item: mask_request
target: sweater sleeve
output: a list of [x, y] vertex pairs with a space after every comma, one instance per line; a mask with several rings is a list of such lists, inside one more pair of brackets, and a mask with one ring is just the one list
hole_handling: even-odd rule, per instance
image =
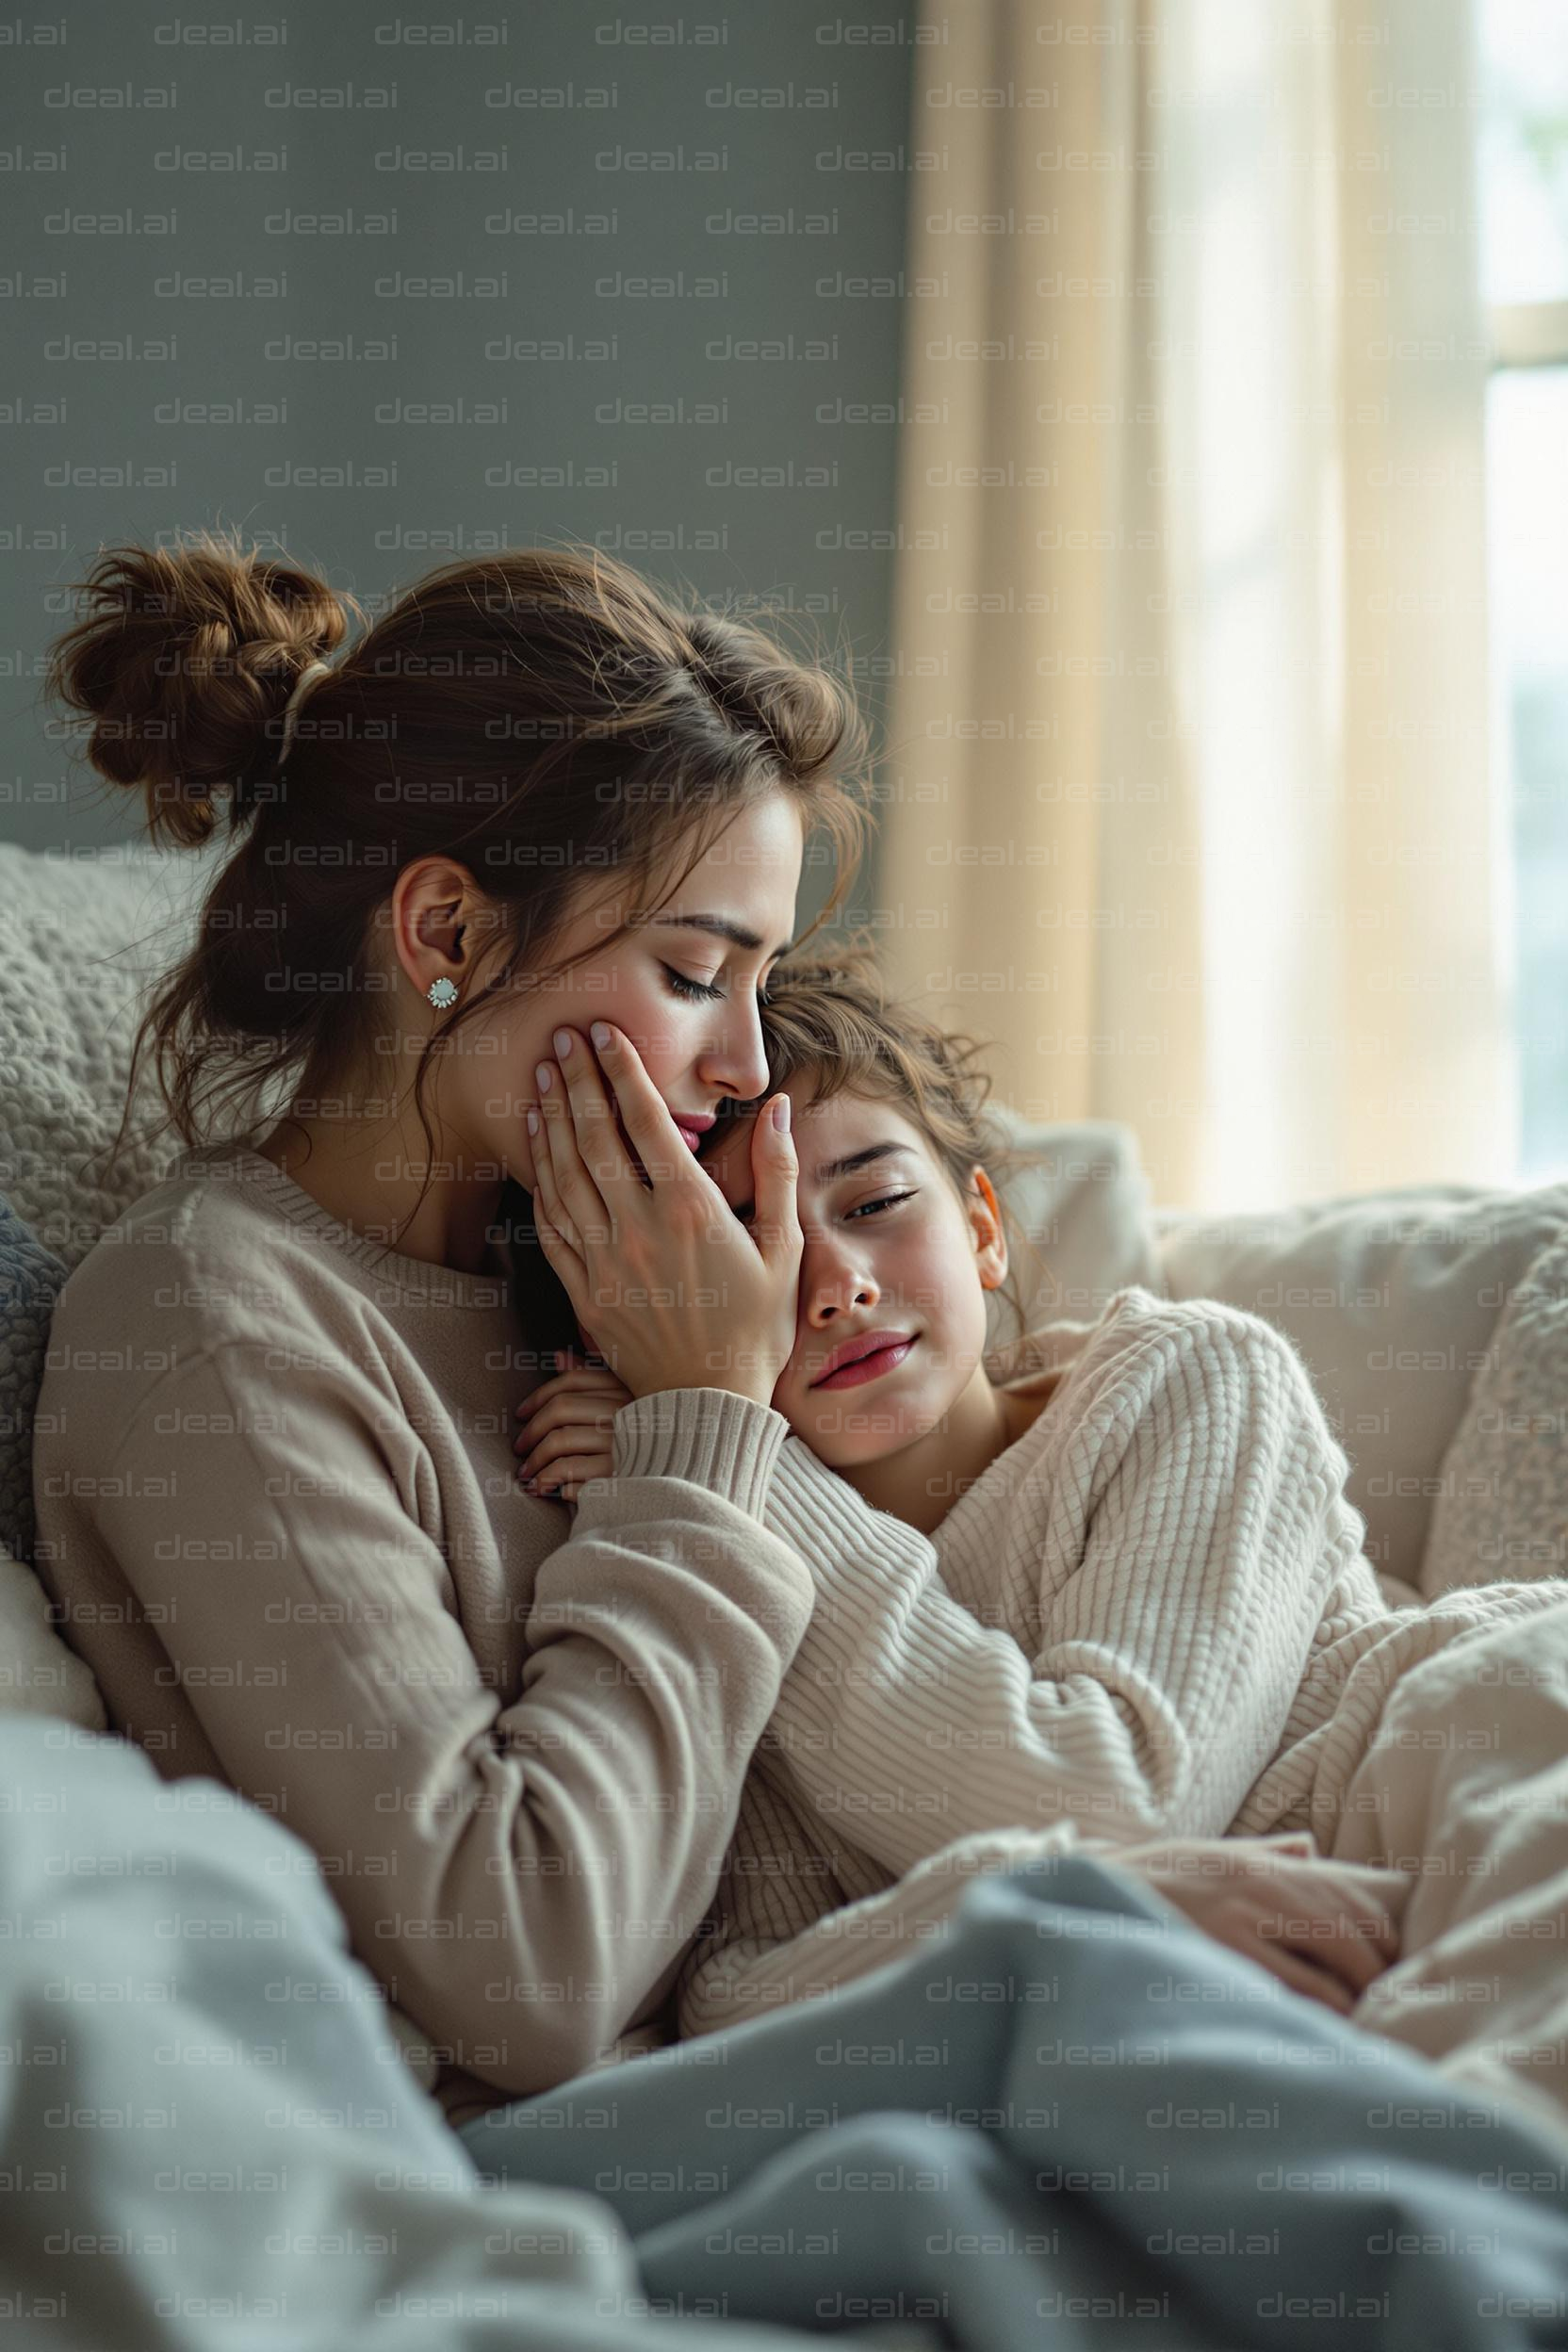
[[[754, 1755], [743, 1788], [736, 1826], [708, 1916], [683, 1960], [676, 1986], [676, 2024], [680, 2039], [702, 2034], [794, 1997], [763, 1980], [756, 1996], [750, 1991], [753, 1968], [761, 1957], [795, 1939], [851, 1899], [813, 1820], [807, 1818], [798, 1793], [773, 1765], [766, 1730]], [[885, 1886], [889, 1874], [871, 1865], [873, 1886]]]
[[1208, 1305], [1154, 1330], [1089, 1399], [1058, 1494], [1023, 1493], [1038, 1522], [1041, 1642], [1031, 1658], [1006, 1631], [981, 1624], [946, 1591], [933, 1544], [892, 1515], [873, 1511], [794, 1439], [785, 1446], [769, 1508], [810, 1560], [819, 1603], [782, 1687], [771, 1730], [808, 1805], [841, 1822], [882, 1865], [899, 1873], [959, 1835], [1064, 1819], [1112, 1843], [1161, 1835], [1222, 1835], [1279, 1743], [1333, 1583], [1365, 1530], [1341, 1490], [1345, 1464], [1296, 1350], [1260, 1318]]
[[[316, 1850], [363, 1957], [395, 2002], [440, 2045], [435, 2054], [510, 2095], [533, 2095], [584, 2070], [673, 1984], [681, 1952], [704, 1916], [736, 1814], [743, 1775], [813, 1602], [809, 1575], [793, 1547], [760, 1524], [786, 1425], [773, 1410], [724, 1390], [675, 1390], [628, 1402], [614, 1416], [612, 1476], [584, 1485], [571, 1533], [537, 1568], [519, 1689], [501, 1694], [482, 1676], [463, 1627], [429, 1493], [404, 1492], [429, 1474], [404, 1426], [392, 1448], [384, 1389], [345, 1355], [295, 1353], [283, 1384], [259, 1385], [243, 1342], [220, 1342], [183, 1361], [147, 1392], [90, 1507], [97, 1531], [149, 1618], [225, 1775]], [[175, 1458], [178, 1491], [145, 1474]]]
[[706, 1952], [696, 1946], [682, 1974], [678, 2013], [681, 2038], [700, 2036], [844, 1986], [941, 1934], [973, 1876], [1007, 1870], [1037, 1856], [1071, 1851], [1080, 1844], [1074, 1824], [1065, 1820], [1041, 1830], [1008, 1828], [971, 1835], [943, 1847], [890, 1886], [822, 1913], [787, 1936], [776, 1916], [729, 1920], [722, 1937]]

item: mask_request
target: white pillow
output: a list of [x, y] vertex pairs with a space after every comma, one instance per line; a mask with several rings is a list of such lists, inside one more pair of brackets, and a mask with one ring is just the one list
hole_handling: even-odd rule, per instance
[[0, 1711], [27, 1711], [63, 1718], [90, 1732], [107, 1733], [107, 1713], [91, 1670], [67, 1644], [50, 1621], [48, 1600], [35, 1573], [0, 1547]]
[[[1010, 1266], [1026, 1307], [1025, 1330], [1060, 1320], [1093, 1321], [1118, 1289], [1138, 1283], [1161, 1296], [1164, 1284], [1150, 1202], [1150, 1187], [1134, 1130], [1117, 1121], [1044, 1124], [1028, 1120], [1006, 1105], [992, 1101], [986, 1111], [1009, 1144], [1029, 1155], [1022, 1165], [992, 1172], [1001, 1202], [1023, 1229], [1034, 1250], [1017, 1250]], [[1014, 1336], [1013, 1320], [999, 1293], [988, 1294], [988, 1369], [1004, 1372], [1003, 1352]]]
[[1498, 1193], [1462, 1185], [1407, 1186], [1374, 1195], [1342, 1195], [1280, 1211], [1167, 1222], [1158, 1240], [1167, 1295], [1179, 1298], [1211, 1297], [1259, 1314], [1291, 1338], [1313, 1376], [1327, 1419], [1352, 1464], [1346, 1494], [1367, 1524], [1365, 1552], [1378, 1571], [1418, 1592], [1433, 1502], [1444, 1490], [1444, 1462], [1479, 1375], [1494, 1363], [1496, 1330], [1511, 1292], [1541, 1250], [1568, 1222], [1568, 1184]]
[[1420, 1578], [1421, 1595], [1429, 1600], [1458, 1586], [1568, 1577], [1568, 1226], [1532, 1262], [1499, 1321], [1488, 1363], [1479, 1374], [1445, 1462]]
[[[155, 981], [172, 964], [190, 932], [211, 869], [210, 856], [182, 858], [138, 847], [74, 858], [47, 858], [9, 844], [0, 847], [0, 1189], [41, 1243], [73, 1270], [106, 1226], [162, 1178], [184, 1147], [171, 1130], [153, 1142], [129, 1143], [113, 1171], [105, 1170], [103, 1154], [119, 1123], [135, 1032]], [[138, 1096], [138, 1126], [163, 1116], [155, 1086], [146, 1063]]]

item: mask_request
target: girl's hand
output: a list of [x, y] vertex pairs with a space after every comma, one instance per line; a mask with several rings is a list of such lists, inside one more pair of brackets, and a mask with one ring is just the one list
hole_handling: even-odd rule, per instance
[[1318, 1857], [1308, 1835], [1266, 1838], [1174, 1839], [1131, 1847], [1102, 1856], [1142, 1876], [1207, 1935], [1266, 1968], [1291, 1989], [1348, 2016], [1372, 1982], [1399, 1957], [1399, 1918], [1411, 1883], [1398, 1871]]
[[792, 1134], [770, 1116], [784, 1093], [766, 1101], [749, 1136], [757, 1217], [743, 1226], [685, 1142], [629, 1038], [609, 1024], [594, 1023], [605, 1035], [602, 1068], [582, 1031], [564, 1031], [572, 1050], [558, 1061], [541, 1065], [539, 1115], [530, 1110], [536, 1231], [579, 1320], [632, 1396], [688, 1387], [719, 1387], [768, 1404], [794, 1344], [803, 1239], [796, 1208], [796, 1162]]
[[630, 1393], [598, 1359], [580, 1360], [574, 1348], [556, 1357], [568, 1367], [540, 1385], [515, 1409], [520, 1427], [514, 1448], [521, 1457], [518, 1477], [525, 1489], [576, 1505], [580, 1486], [592, 1478], [611, 1476], [612, 1463], [612, 1422], [621, 1406], [630, 1400]]

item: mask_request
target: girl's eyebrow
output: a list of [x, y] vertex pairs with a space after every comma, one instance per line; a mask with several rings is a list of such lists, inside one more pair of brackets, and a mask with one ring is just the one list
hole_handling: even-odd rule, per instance
[[[835, 1161], [823, 1164], [815, 1172], [815, 1181], [820, 1184], [828, 1184], [877, 1161], [892, 1155], [910, 1152], [912, 1148], [903, 1142], [883, 1142]], [[742, 1221], [755, 1214], [754, 1199], [734, 1209], [733, 1214]]]

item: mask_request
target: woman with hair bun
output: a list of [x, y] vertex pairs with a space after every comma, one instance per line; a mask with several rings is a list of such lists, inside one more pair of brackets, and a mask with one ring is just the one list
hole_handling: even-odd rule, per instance
[[[660, 2013], [712, 1894], [748, 1763], [813, 1605], [809, 1568], [762, 1516], [786, 1424], [768, 1400], [792, 1344], [801, 1248], [788, 1126], [758, 1125], [756, 1229], [732, 1218], [694, 1156], [722, 1102], [767, 1086], [757, 993], [791, 938], [807, 840], [821, 829], [838, 864], [825, 923], [851, 887], [868, 825], [853, 778], [866, 735], [847, 688], [746, 621], [677, 603], [597, 551], [528, 549], [439, 568], [394, 601], [350, 646], [347, 604], [311, 572], [204, 532], [176, 547], [107, 550], [82, 587], [87, 608], [52, 654], [50, 689], [89, 724], [91, 764], [145, 798], [151, 838], [198, 848], [227, 827], [194, 942], [156, 993], [137, 1037], [121, 1141], [147, 1051], [185, 1155], [95, 1243], [59, 1296], [37, 1422], [38, 1562], [65, 1634], [96, 1673], [114, 1730], [147, 1749], [166, 1779], [210, 1773], [270, 1811], [312, 1848], [410, 2047], [453, 2123], [662, 2035]], [[616, 1204], [588, 1330], [539, 1246], [530, 1119], [552, 1069], [598, 1113], [593, 1165]], [[631, 1392], [614, 1419], [613, 1473], [575, 1505], [520, 1491], [512, 1448], [517, 1396], [586, 1342]]]

